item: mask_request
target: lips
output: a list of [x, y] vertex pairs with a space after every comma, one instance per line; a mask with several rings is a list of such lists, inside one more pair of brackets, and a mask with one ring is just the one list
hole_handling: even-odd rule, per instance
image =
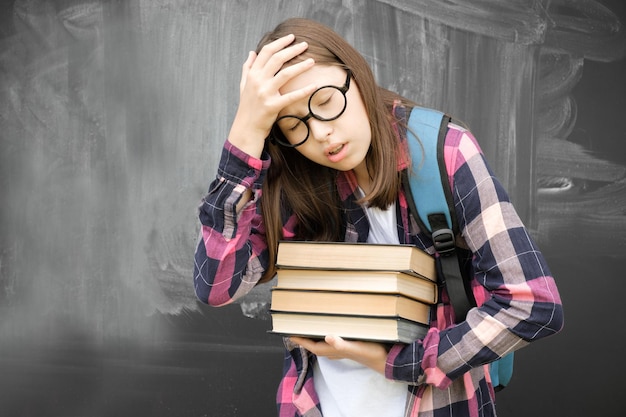
[[334, 163], [337, 163], [344, 159], [347, 155], [348, 145], [345, 143], [341, 143], [339, 144], [332, 144], [326, 147], [324, 150], [328, 160]]
[[339, 145], [334, 147], [327, 150], [327, 154], [331, 156], [334, 155], [338, 154], [343, 148], [345, 146], [342, 144]]

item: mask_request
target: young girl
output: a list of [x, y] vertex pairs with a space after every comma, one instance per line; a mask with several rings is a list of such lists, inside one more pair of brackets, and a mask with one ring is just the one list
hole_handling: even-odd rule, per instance
[[[289, 19], [265, 36], [243, 65], [239, 107], [221, 155], [217, 177], [200, 207], [202, 234], [195, 257], [195, 287], [198, 298], [213, 306], [229, 304], [274, 276], [277, 242], [282, 239], [412, 244], [434, 254], [432, 242], [420, 229], [408, 210], [400, 173], [411, 166], [405, 150], [406, 121], [413, 105], [405, 99], [378, 86], [365, 59], [342, 38], [324, 25], [305, 19]], [[456, 155], [449, 169], [462, 240], [473, 253], [473, 288], [479, 307], [471, 309], [465, 320], [457, 324], [444, 288], [427, 336], [412, 343], [389, 346], [371, 342], [349, 341], [329, 334], [322, 342], [293, 336], [284, 340], [288, 353], [277, 398], [279, 416], [367, 417], [424, 416], [495, 416], [494, 391], [485, 365], [501, 356], [560, 330], [563, 316], [559, 294], [542, 255], [523, 226], [500, 183], [492, 175], [472, 134], [451, 123], [446, 139], [446, 152]]]

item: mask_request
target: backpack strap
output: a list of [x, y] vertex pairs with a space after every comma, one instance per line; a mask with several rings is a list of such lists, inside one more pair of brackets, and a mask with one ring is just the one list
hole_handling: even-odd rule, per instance
[[463, 321], [468, 311], [476, 304], [468, 280], [463, 278], [459, 255], [455, 242], [456, 235], [460, 233], [454, 209], [454, 204], [447, 172], [444, 161], [444, 142], [450, 117], [440, 111], [414, 106], [409, 116], [407, 132], [407, 143], [412, 161], [410, 171], [404, 181], [409, 207], [415, 215], [422, 230], [431, 235], [438, 258], [442, 281], [445, 285], [458, 322]]

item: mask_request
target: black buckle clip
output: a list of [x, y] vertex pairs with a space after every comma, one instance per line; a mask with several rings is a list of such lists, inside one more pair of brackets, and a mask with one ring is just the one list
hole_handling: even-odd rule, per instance
[[440, 255], [445, 256], [451, 254], [455, 249], [455, 237], [453, 232], [449, 229], [441, 229], [432, 233], [432, 238], [435, 249]]

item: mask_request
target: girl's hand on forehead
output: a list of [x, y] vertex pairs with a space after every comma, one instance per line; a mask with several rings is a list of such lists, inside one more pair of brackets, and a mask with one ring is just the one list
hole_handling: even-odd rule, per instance
[[290, 35], [278, 39], [264, 46], [258, 54], [251, 52], [243, 65], [240, 86], [240, 98], [239, 107], [228, 139], [234, 144], [252, 155], [260, 155], [264, 145], [264, 140], [268, 136], [280, 110], [295, 102], [307, 97], [315, 90], [316, 85], [312, 84], [282, 95], [279, 90], [288, 81], [311, 68], [315, 64], [311, 58], [293, 65], [283, 68], [284, 64], [307, 50], [308, 45], [304, 42], [293, 44], [294, 36]]
[[293, 44], [294, 36], [288, 35], [264, 46], [258, 54], [251, 52], [243, 66], [241, 88], [242, 100], [248, 94], [254, 96], [254, 101], [261, 101], [262, 106], [268, 108], [268, 116], [274, 116], [269, 126], [271, 127], [279, 111], [293, 102], [306, 97], [314, 91], [316, 85], [311, 85], [284, 95], [280, 94], [279, 90], [286, 82], [309, 69], [315, 64], [311, 58], [284, 68], [284, 64], [306, 51], [308, 44], [304, 42]]
[[[271, 77], [277, 74], [281, 69], [285, 63], [306, 51], [309, 45], [305, 42], [293, 43], [294, 39], [294, 35], [289, 35], [278, 39], [264, 46], [257, 56], [254, 52], [251, 53], [253, 60], [251, 63], [250, 69], [266, 72], [266, 76]], [[247, 68], [244, 63], [244, 73]]]

